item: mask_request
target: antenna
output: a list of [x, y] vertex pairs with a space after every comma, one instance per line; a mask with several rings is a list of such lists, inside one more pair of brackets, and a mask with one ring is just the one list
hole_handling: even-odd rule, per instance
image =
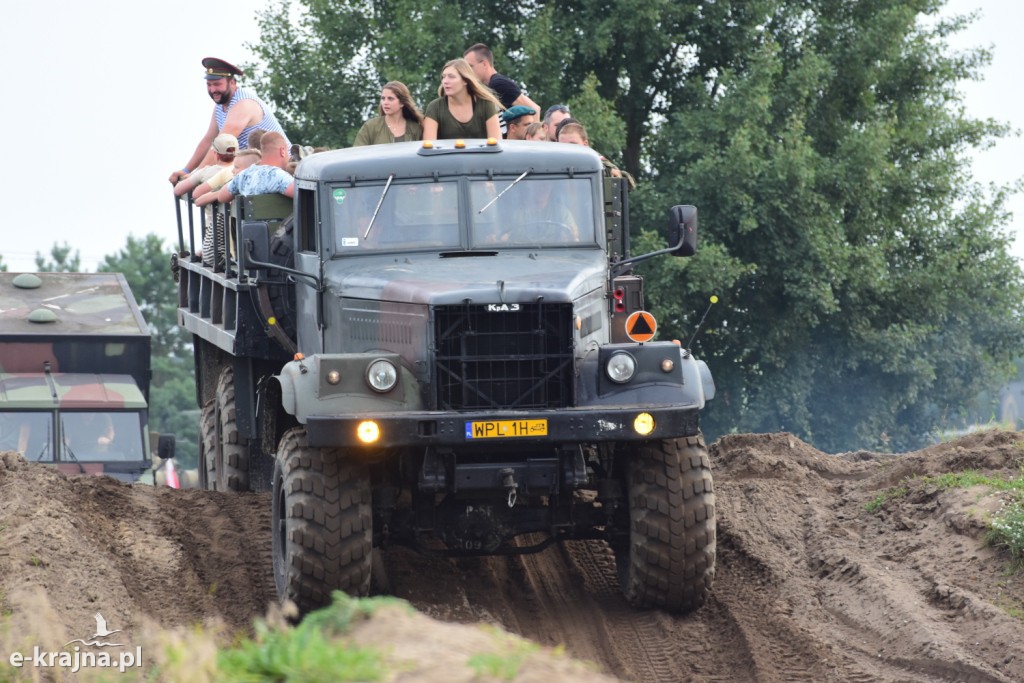
[[709, 300], [709, 305], [705, 310], [693, 334], [687, 344], [686, 348], [691, 350], [693, 342], [699, 334], [702, 325], [706, 317], [712, 306], [718, 302], [718, 298], [717, 295], [712, 295]]

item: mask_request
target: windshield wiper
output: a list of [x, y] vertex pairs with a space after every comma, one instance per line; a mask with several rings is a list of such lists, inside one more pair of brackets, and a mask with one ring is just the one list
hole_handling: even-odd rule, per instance
[[498, 194], [489, 202], [478, 211], [478, 215], [483, 213], [488, 208], [492, 205], [509, 190], [517, 184], [529, 174], [530, 170], [525, 171]]
[[389, 176], [370, 221], [363, 236], [363, 240], [367, 239], [374, 222], [381, 208], [383, 202], [393, 180], [394, 174], [389, 175]]

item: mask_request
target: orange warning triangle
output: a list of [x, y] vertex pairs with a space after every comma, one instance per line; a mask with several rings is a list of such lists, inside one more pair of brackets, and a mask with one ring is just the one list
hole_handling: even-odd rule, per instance
[[654, 316], [645, 311], [636, 311], [627, 318], [625, 326], [626, 334], [632, 341], [640, 343], [650, 341], [655, 335], [657, 328], [657, 324]]

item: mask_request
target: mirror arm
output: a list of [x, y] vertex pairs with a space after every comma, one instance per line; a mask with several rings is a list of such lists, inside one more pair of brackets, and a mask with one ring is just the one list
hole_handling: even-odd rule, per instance
[[657, 256], [674, 252], [681, 248], [685, 240], [685, 235], [682, 235], [678, 243], [674, 246], [659, 250], [650, 253], [628, 258], [612, 264], [613, 275], [618, 275], [626, 266], [648, 260]]
[[[312, 286], [317, 292], [322, 292], [322, 283], [319, 277], [314, 275], [280, 265], [255, 260], [247, 256], [246, 261], [246, 266], [255, 266], [262, 268], [277, 270], [295, 276], [302, 278], [308, 278], [312, 284], [306, 283], [308, 286]], [[247, 254], [252, 254], [252, 240], [245, 240], [243, 246], [246, 250]]]

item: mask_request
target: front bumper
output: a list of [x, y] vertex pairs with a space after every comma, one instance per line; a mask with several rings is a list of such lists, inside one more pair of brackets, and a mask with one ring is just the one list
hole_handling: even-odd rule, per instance
[[[306, 426], [308, 445], [319, 448], [344, 447], [378, 448], [440, 446], [459, 447], [483, 445], [487, 446], [586, 443], [660, 440], [695, 435], [699, 429], [699, 410], [668, 406], [630, 406], [569, 408], [560, 410], [473, 412], [458, 413], [427, 411], [409, 412], [371, 413], [358, 415], [309, 416]], [[517, 436], [486, 438], [467, 437], [467, 423], [491, 421], [532, 421], [546, 420], [547, 433], [542, 436]], [[359, 425], [368, 421], [374, 421], [379, 428], [380, 438], [371, 444], [364, 443], [358, 436]], [[634, 420], [643, 412], [653, 418], [654, 429], [646, 434], [640, 434], [634, 428]]]

